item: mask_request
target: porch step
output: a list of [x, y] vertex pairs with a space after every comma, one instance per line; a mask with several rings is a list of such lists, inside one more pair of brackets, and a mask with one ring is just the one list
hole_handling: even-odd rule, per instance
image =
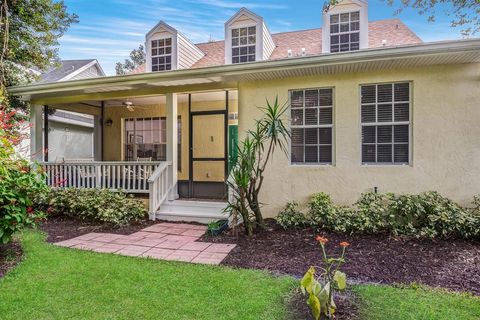
[[174, 221], [196, 222], [206, 224], [214, 220], [225, 219], [229, 218], [227, 214], [223, 213], [223, 209], [227, 206], [227, 202], [211, 201], [204, 201], [182, 200], [176, 200], [172, 201], [166, 201], [156, 213], [156, 219]]

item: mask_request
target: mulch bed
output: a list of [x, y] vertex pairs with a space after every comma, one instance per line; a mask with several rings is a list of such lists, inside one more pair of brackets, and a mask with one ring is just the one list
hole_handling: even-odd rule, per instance
[[[470, 292], [476, 295], [480, 295], [480, 242], [460, 240], [422, 240], [402, 238], [394, 238], [387, 235], [353, 235], [349, 236], [327, 232], [322, 232], [329, 239], [328, 250], [339, 253], [338, 242], [347, 241], [352, 243], [347, 252], [347, 263], [341, 268], [353, 282], [390, 284], [395, 283], [409, 284], [414, 282], [434, 287], [441, 287], [453, 290]], [[314, 234], [312, 230], [284, 230], [272, 220], [267, 220], [268, 231], [255, 234], [251, 239], [241, 235], [237, 237], [230, 233], [223, 234], [217, 237], [204, 236], [203, 241], [208, 241], [228, 243], [237, 243], [236, 247], [221, 264], [237, 267], [263, 269], [282, 274], [287, 274], [299, 277], [303, 276], [310, 265], [318, 265], [321, 260], [321, 255], [318, 244], [314, 239]]]
[[0, 278], [2, 278], [7, 272], [18, 264], [22, 258], [23, 251], [21, 245], [19, 241], [14, 239], [13, 241], [7, 244], [0, 244]]
[[111, 233], [128, 235], [159, 222], [160, 221], [155, 221], [145, 220], [122, 227], [114, 227], [106, 225], [100, 225], [86, 222], [70, 218], [62, 217], [51, 217], [39, 227], [41, 230], [47, 233], [47, 242], [57, 242], [70, 239], [85, 234], [92, 232], [105, 233]]

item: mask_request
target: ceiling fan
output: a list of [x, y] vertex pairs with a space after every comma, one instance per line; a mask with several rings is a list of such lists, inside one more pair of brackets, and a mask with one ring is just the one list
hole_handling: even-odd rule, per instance
[[135, 110], [135, 106], [134, 106], [133, 102], [132, 102], [127, 99], [127, 100], [122, 103], [123, 107], [124, 105], [128, 111], [133, 112]]

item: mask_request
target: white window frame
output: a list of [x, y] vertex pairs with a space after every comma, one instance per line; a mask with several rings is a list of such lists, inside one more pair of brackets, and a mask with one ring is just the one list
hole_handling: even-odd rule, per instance
[[[242, 26], [234, 27], [230, 28], [230, 36], [231, 34], [230, 43], [230, 55], [232, 60], [232, 64], [239, 64], [244, 63], [253, 62], [257, 61], [256, 57], [258, 48], [257, 44], [258, 42], [257, 33], [257, 25], [252, 25], [248, 26]], [[247, 33], [246, 37], [247, 39], [247, 44], [240, 44], [241, 33], [241, 29], [246, 29]], [[239, 52], [238, 56], [234, 56], [233, 51], [235, 49], [241, 50], [241, 48], [247, 48], [247, 54], [242, 54]], [[252, 44], [248, 42], [250, 36], [255, 36], [255, 42]], [[253, 54], [248, 52], [249, 48], [253, 46], [255, 48], [255, 52]], [[233, 36], [233, 31], [238, 30], [239, 35], [236, 37]], [[242, 62], [241, 59], [242, 55], [247, 57], [247, 61]], [[252, 35], [250, 32], [250, 28], [255, 28], [255, 31]], [[238, 44], [236, 45], [233, 44], [234, 39], [238, 39]], [[234, 63], [233, 61], [235, 57], [238, 57], [239, 61]], [[254, 56], [254, 60], [249, 60], [252, 55]]]
[[[389, 166], [387, 167], [396, 166], [412, 166], [413, 152], [413, 81], [409, 80], [405, 80], [403, 81], [391, 81], [376, 83], [365, 83], [358, 86], [359, 124], [360, 164], [363, 166], [370, 166], [374, 167]], [[387, 104], [389, 103], [378, 103], [378, 98], [376, 97], [375, 107], [376, 113], [376, 121], [374, 122], [362, 123], [362, 86], [369, 86], [374, 85], [377, 87], [376, 92], [378, 92], [378, 86], [388, 84], [400, 84], [403, 83], [409, 83], [409, 120], [396, 122], [395, 121], [387, 122], [378, 122], [378, 105]], [[393, 142], [394, 138], [392, 133], [392, 143], [384, 143], [392, 145], [392, 162], [363, 162], [363, 126], [390, 126], [401, 125], [408, 125], [408, 162], [394, 162], [394, 148], [395, 142]], [[394, 89], [392, 92], [392, 104], [395, 104]], [[378, 151], [376, 146], [376, 155], [375, 153], [376, 161], [378, 158]], [[407, 101], [399, 101], [395, 103], [407, 103]], [[394, 109], [392, 109], [392, 117], [394, 117]], [[371, 105], [374, 103], [364, 103], [367, 105]], [[374, 143], [377, 147], [377, 142]], [[372, 142], [367, 144], [373, 144]]]
[[[335, 87], [331, 86], [329, 87], [318, 87], [308, 88], [290, 89], [288, 92], [289, 100], [289, 104], [288, 113], [289, 111], [288, 124], [291, 132], [291, 128], [331, 128], [331, 144], [328, 146], [331, 146], [331, 162], [292, 162], [292, 141], [290, 137], [289, 142], [289, 152], [288, 156], [289, 162], [289, 166], [295, 167], [316, 166], [335, 166], [336, 145], [335, 124]], [[332, 89], [332, 106], [317, 106], [318, 110], [332, 108], [332, 124], [305, 125], [305, 112], [303, 112], [303, 118], [302, 125], [296, 125], [292, 126], [291, 121], [291, 110], [292, 112], [291, 101], [292, 93], [295, 91], [303, 91], [304, 96], [305, 98], [305, 91], [314, 90], [320, 90], [324, 89]], [[303, 105], [302, 109], [305, 110], [305, 99], [303, 99]], [[317, 146], [323, 146], [318, 142]], [[304, 145], [305, 148], [305, 142]]]
[[[167, 145], [166, 137], [166, 116], [147, 116], [145, 117], [134, 117], [122, 118], [122, 142], [122, 157], [123, 161], [136, 161], [138, 153], [138, 147], [139, 143], [135, 142], [132, 144], [134, 149], [133, 150], [132, 160], [127, 160], [126, 153], [126, 145], [130, 144], [126, 135], [127, 130], [126, 127], [126, 121], [133, 121], [134, 140], [137, 135], [137, 122], [141, 120], [151, 120], [158, 119], [160, 124], [159, 129], [154, 129], [152, 124], [151, 131], [158, 130], [160, 135], [159, 138], [159, 143], [150, 143], [153, 145]], [[182, 141], [182, 136], [183, 132], [181, 122], [181, 116], [178, 116], [178, 129], [177, 133], [178, 137], [178, 171], [181, 171], [181, 161], [182, 155], [181, 151]], [[165, 141], [162, 141], [162, 132], [165, 131]], [[165, 121], [165, 127], [162, 129], [162, 121]], [[167, 161], [165, 160], [152, 160], [155, 161]]]
[[[340, 2], [334, 6], [327, 12], [323, 13], [322, 34], [322, 53], [330, 53], [330, 15], [346, 13], [360, 11], [360, 50], [369, 48], [369, 30], [368, 7], [368, 2], [364, 0], [350, 0], [351, 4]], [[350, 51], [345, 51], [342, 53], [346, 53]], [[337, 55], [337, 52], [333, 53]]]
[[[361, 39], [360, 41], [361, 27], [361, 14], [360, 10], [353, 10], [355, 11], [341, 12], [337, 13], [333, 13], [328, 16], [328, 22], [330, 27], [329, 38], [331, 39], [332, 36], [338, 36], [339, 40], [337, 46], [338, 44], [338, 51], [332, 51], [332, 44], [330, 39], [330, 52], [334, 53], [345, 52], [356, 51], [360, 50], [360, 45]], [[349, 31], [341, 31], [341, 16], [347, 13], [349, 18], [348, 21]], [[349, 35], [349, 42], [343, 44], [348, 44], [350, 49], [341, 51], [341, 44], [340, 38], [341, 40], [342, 35]], [[335, 24], [338, 24], [338, 32], [332, 32], [331, 27], [332, 23], [331, 22], [332, 16], [338, 16], [338, 22]], [[350, 35], [354, 33], [358, 33], [358, 42], [351, 42]], [[351, 26], [353, 22], [358, 22], [358, 29], [353, 31], [351, 30]], [[351, 17], [353, 13], [358, 13], [358, 20], [352, 21]], [[352, 43], [357, 43], [359, 48], [351, 50], [351, 47]]]

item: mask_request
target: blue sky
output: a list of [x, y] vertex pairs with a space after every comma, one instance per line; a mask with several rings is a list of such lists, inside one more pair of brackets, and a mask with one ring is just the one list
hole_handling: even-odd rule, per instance
[[[259, 15], [263, 16], [272, 33], [286, 31], [316, 28], [321, 27], [321, 12], [324, 1], [297, 0], [293, 1], [281, 0], [249, 0], [245, 2], [236, 0], [97, 0], [65, 0], [68, 10], [78, 15], [80, 22], [72, 26], [60, 40], [59, 52], [61, 59], [80, 59], [97, 58], [108, 75], [113, 75], [115, 62], [124, 60], [132, 49], [144, 42], [144, 35], [160, 20], [164, 20], [184, 34], [193, 42], [205, 42], [210, 39], [219, 40], [223, 39], [223, 25], [240, 7], [245, 6]], [[398, 17], [425, 41], [432, 41], [461, 38], [460, 29], [451, 29], [450, 18], [444, 14], [443, 10], [438, 11], [436, 23], [427, 23], [427, 16], [422, 16], [413, 10], [405, 10], [398, 15], [394, 14], [396, 7], [390, 7], [382, 0], [369, 0], [369, 20], [377, 20]]]

